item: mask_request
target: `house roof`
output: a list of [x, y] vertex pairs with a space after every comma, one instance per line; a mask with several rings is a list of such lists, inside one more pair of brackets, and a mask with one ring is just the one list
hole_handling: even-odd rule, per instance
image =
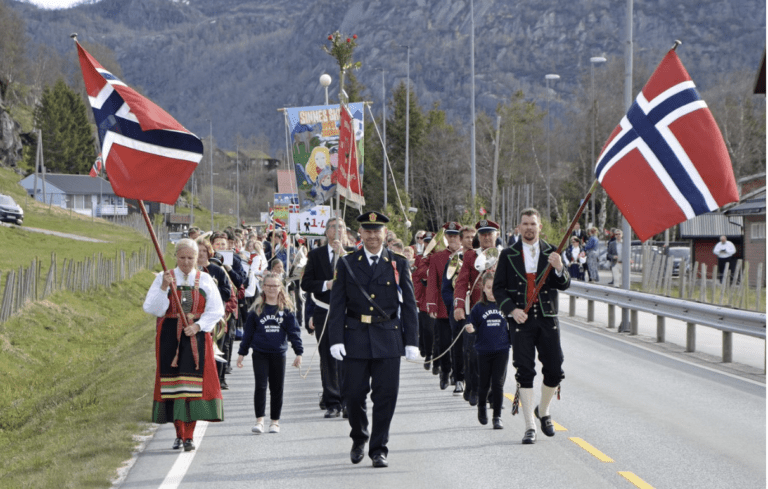
[[[48, 174], [45, 175], [46, 182], [51, 184], [60, 189], [66, 194], [71, 195], [75, 194], [80, 195], [107, 194], [114, 194], [111, 184], [106, 180], [100, 177], [91, 177], [87, 175], [54, 174]], [[30, 174], [27, 179], [35, 176]]]
[[742, 200], [736, 205], [730, 208], [726, 212], [727, 215], [765, 215], [766, 211], [766, 197], [765, 186], [759, 191], [754, 193], [747, 198]]
[[682, 239], [701, 238], [717, 238], [723, 235], [730, 238], [738, 238], [742, 236], [743, 218], [738, 216], [729, 216], [718, 213], [707, 213], [695, 217], [680, 224], [680, 236]]

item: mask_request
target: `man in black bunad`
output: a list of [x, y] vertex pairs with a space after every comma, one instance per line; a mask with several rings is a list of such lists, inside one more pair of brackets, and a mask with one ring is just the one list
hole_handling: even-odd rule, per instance
[[[563, 359], [558, 319], [558, 290], [566, 290], [570, 285], [570, 276], [554, 246], [538, 239], [541, 227], [538, 210], [531, 208], [522, 210], [520, 226], [522, 240], [501, 252], [498, 262], [493, 285], [493, 294], [502, 312], [509, 317], [510, 334], [513, 352], [513, 365], [516, 369], [517, 392], [512, 412], [516, 414], [518, 399], [521, 404], [526, 426], [523, 444], [533, 444], [536, 440], [536, 429], [534, 416], [540, 419], [542, 432], [551, 438], [555, 433], [549, 410], [550, 403], [564, 376], [562, 368]], [[534, 404], [533, 382], [535, 374], [536, 351], [542, 364], [543, 381], [541, 391], [541, 399], [538, 405]], [[535, 286], [549, 263], [553, 267], [538, 295], [534, 297]], [[524, 312], [527, 301], [535, 301], [528, 313]]]
[[341, 365], [330, 355], [329, 328], [326, 322], [333, 284], [335, 260], [345, 252], [342, 246], [342, 240], [336, 236], [344, 236], [346, 230], [345, 225], [335, 218], [330, 218], [326, 224], [325, 233], [328, 244], [314, 249], [309, 252], [301, 283], [302, 290], [312, 295], [312, 299], [315, 305], [312, 320], [313, 331], [317, 338], [321, 372], [322, 392], [322, 401], [326, 409], [325, 418], [334, 418], [339, 416], [343, 408], [343, 404], [341, 388]]
[[[358, 216], [363, 248], [339, 259], [332, 289], [328, 323], [330, 330], [331, 354], [342, 363], [344, 371], [343, 396], [347, 404], [353, 444], [350, 454], [351, 461], [357, 465], [364, 457], [365, 443], [370, 440], [368, 452], [374, 467], [387, 467], [389, 430], [398, 395], [401, 356], [405, 354], [407, 360], [417, 360], [419, 356], [417, 311], [409, 265], [405, 258], [392, 252], [383, 246], [385, 240], [387, 217], [377, 212], [371, 212]], [[372, 404], [372, 428], [369, 437], [366, 398], [370, 391]]]

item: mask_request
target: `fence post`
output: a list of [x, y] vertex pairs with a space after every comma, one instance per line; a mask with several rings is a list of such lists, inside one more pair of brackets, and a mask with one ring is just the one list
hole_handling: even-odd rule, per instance
[[658, 343], [665, 343], [665, 317], [658, 314], [657, 319], [656, 334]]
[[733, 333], [729, 331], [722, 331], [722, 359], [723, 363], [731, 363], [732, 361], [733, 335]]
[[576, 297], [570, 294], [569, 299], [569, 314], [570, 318], [575, 316], [576, 308]]
[[634, 335], [633, 336], [638, 334], [639, 325], [638, 318], [638, 311], [634, 309], [630, 311], [630, 323], [631, 321], [630, 328], [630, 335]]
[[615, 328], [615, 306], [612, 304], [608, 304], [608, 328], [611, 329]]
[[686, 325], [686, 352], [695, 352], [696, 342], [696, 327], [695, 323], [687, 322]]
[[[701, 265], [701, 275], [700, 298], [700, 303], [706, 303], [706, 299], [707, 295], [706, 293], [707, 275], [707, 266], [704, 262]], [[716, 274], [716, 265], [714, 269]]]
[[762, 289], [761, 291], [762, 284], [763, 264], [762, 262], [758, 264], [756, 282], [756, 295], [755, 310], [759, 312], [761, 309], [762, 302], [761, 299]]
[[587, 316], [587, 322], [594, 322], [594, 301], [592, 300], [588, 300], [587, 307], [588, 305]]

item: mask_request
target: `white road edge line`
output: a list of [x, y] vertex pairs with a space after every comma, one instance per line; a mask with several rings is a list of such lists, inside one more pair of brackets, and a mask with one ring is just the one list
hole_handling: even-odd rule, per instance
[[194, 458], [196, 453], [199, 448], [208, 425], [207, 421], [198, 421], [195, 428], [193, 437], [196, 445], [196, 450], [180, 453], [177, 459], [166, 476], [159, 488], [160, 489], [177, 489], [181, 483]]
[[[630, 341], [608, 335], [601, 335], [612, 340], [624, 343], [645, 351], [656, 354], [681, 363], [687, 364], [691, 366], [707, 370], [711, 372], [719, 374], [765, 388], [766, 384], [733, 374], [719, 370], [703, 365], [683, 359], [677, 357]], [[591, 328], [583, 326], [571, 320], [570, 322], [568, 317], [559, 317], [558, 320], [565, 320], [569, 322], [569, 325], [576, 327], [586, 332], [594, 334], [601, 334], [592, 330]]]

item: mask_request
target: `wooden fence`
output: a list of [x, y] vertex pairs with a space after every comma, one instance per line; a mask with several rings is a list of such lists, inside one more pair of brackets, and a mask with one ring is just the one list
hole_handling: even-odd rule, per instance
[[749, 287], [750, 263], [738, 259], [732, 274], [727, 263], [721, 279], [718, 279], [718, 270], [716, 265], [711, 271], [711, 279], [706, 263], [695, 262], [692, 267], [684, 260], [679, 263], [678, 276], [673, 277], [673, 257], [652, 252], [650, 249], [645, 249], [642, 259], [642, 291], [652, 293], [692, 300], [715, 305], [724, 305], [736, 308], [760, 311], [766, 310], [762, 296], [763, 264], [759, 263], [755, 272], [757, 276], [756, 288]]

